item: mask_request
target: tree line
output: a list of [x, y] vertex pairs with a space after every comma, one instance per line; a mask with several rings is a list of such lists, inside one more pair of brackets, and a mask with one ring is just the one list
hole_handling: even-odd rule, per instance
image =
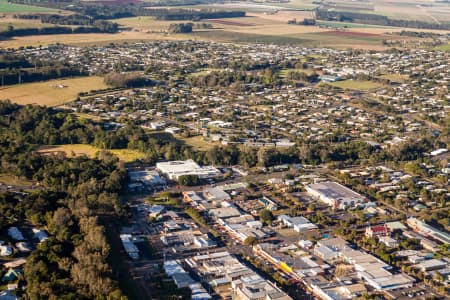
[[408, 20], [392, 19], [388, 17], [381, 15], [373, 14], [369, 14], [354, 12], [350, 12], [338, 11], [316, 8], [315, 13], [316, 19], [321, 20], [333, 21], [350, 22], [385, 26], [404, 27], [427, 29], [450, 30], [450, 23], [433, 23], [416, 20]]
[[[24, 270], [24, 277], [26, 281], [25, 299], [126, 299], [119, 287], [118, 280], [110, 264], [110, 245], [103, 225], [111, 219], [120, 219], [126, 215], [119, 201], [118, 195], [127, 179], [127, 173], [116, 157], [104, 151], [92, 159], [85, 156], [69, 158], [64, 155], [42, 156], [34, 151], [35, 142], [55, 142], [64, 135], [69, 139], [81, 134], [83, 126], [74, 121], [69, 121], [63, 113], [57, 113], [50, 109], [26, 107], [22, 107], [5, 102], [0, 102], [1, 121], [0, 126], [0, 169], [2, 173], [38, 181], [43, 189], [24, 194], [0, 193], [0, 231], [4, 232], [9, 226], [21, 226], [25, 221], [37, 227], [45, 227], [52, 237], [38, 245], [28, 258]], [[36, 124], [42, 132], [44, 122], [50, 126], [47, 136], [33, 138], [26, 133]], [[64, 125], [66, 133], [61, 134], [53, 129]], [[69, 134], [70, 127], [78, 133]]]
[[0, 31], [0, 37], [30, 36], [31, 35], [43, 35], [66, 34], [95, 33], [116, 33], [118, 30], [118, 24], [110, 22], [103, 20], [96, 20], [89, 26], [68, 27], [62, 26], [49, 27], [35, 28], [15, 28], [11, 25], [4, 31]]

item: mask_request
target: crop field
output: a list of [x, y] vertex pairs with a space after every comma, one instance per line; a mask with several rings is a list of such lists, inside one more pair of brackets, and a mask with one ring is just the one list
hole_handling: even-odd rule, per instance
[[53, 12], [57, 10], [41, 7], [28, 5], [24, 5], [11, 3], [8, 3], [8, 0], [0, 0], [0, 12], [3, 13], [19, 13], [24, 12], [22, 13], [33, 12]]
[[[53, 44], [57, 42], [76, 46], [104, 45], [113, 42], [117, 43], [162, 40], [190, 40], [188, 39], [240, 43], [260, 43], [289, 44], [308, 47], [331, 47], [341, 49], [353, 48], [360, 49], [383, 50], [387, 48], [381, 44], [383, 39], [395, 40], [411, 38], [385, 34], [398, 32], [406, 28], [387, 27], [352, 23], [331, 22], [319, 21], [320, 26], [307, 26], [287, 24], [287, 20], [295, 19], [299, 21], [312, 17], [312, 11], [284, 10], [275, 11], [267, 8], [265, 12], [248, 12], [246, 17], [209, 20], [201, 20], [200, 23], [208, 23], [213, 25], [213, 29], [196, 29], [190, 34], [167, 34], [167, 30], [170, 24], [186, 22], [188, 21], [162, 21], [146, 16], [118, 19], [114, 21], [120, 24], [123, 30], [115, 34], [89, 34], [43, 35], [22, 37], [0, 40], [0, 47], [6, 47], [17, 48], [23, 46], [33, 46]], [[291, 4], [309, 1], [294, 0]], [[347, 27], [341, 31], [337, 29]], [[237, 6], [240, 3], [232, 3]], [[25, 24], [18, 26], [29, 26]]]
[[[42, 154], [50, 154], [54, 153], [63, 152], [69, 157], [74, 155], [77, 156], [85, 155], [89, 157], [95, 157], [101, 149], [95, 147], [90, 145], [82, 144], [65, 144], [67, 145], [44, 146], [37, 147], [37, 151]], [[145, 154], [136, 150], [126, 149], [106, 149], [115, 155], [122, 161], [127, 162], [131, 162], [145, 157]]]
[[104, 89], [108, 87], [103, 81], [102, 77], [92, 76], [94, 77], [82, 77], [67, 79], [44, 81], [46, 82], [29, 83], [18, 85], [8, 86], [0, 89], [0, 99], [8, 99], [15, 103], [24, 104], [35, 104], [51, 106], [55, 106], [74, 100], [80, 92], [88, 92], [92, 90]]
[[379, 88], [383, 85], [377, 82], [369, 81], [349, 80], [345, 80], [343, 81], [334, 82], [330, 83], [325, 83], [327, 84], [344, 89], [358, 90], [365, 91], [376, 88]]

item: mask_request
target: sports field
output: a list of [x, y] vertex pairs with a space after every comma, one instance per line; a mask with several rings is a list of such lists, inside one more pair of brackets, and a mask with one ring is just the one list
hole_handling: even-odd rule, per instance
[[329, 83], [325, 83], [327, 84], [344, 89], [358, 90], [365, 91], [376, 88], [382, 87], [383, 85], [377, 82], [371, 81], [350, 80], [343, 80], [345, 81], [340, 81]]
[[[41, 146], [37, 148], [37, 152], [44, 154], [49, 154], [53, 153], [62, 152], [66, 153], [66, 155], [71, 156], [75, 155], [76, 156], [85, 155], [89, 157], [95, 157], [101, 149], [95, 147], [90, 145], [82, 144], [67, 144], [65, 145], [45, 146]], [[126, 162], [131, 162], [145, 157], [145, 154], [136, 150], [124, 149], [108, 149], [107, 151], [111, 152], [119, 158], [119, 160]]]
[[93, 90], [105, 89], [109, 87], [103, 82], [103, 77], [91, 76], [93, 77], [81, 77], [68, 79], [52, 80], [43, 82], [31, 83], [9, 86], [0, 89], [0, 99], [3, 100], [8, 99], [15, 103], [24, 104], [36, 104], [50, 106], [56, 106], [76, 99], [80, 92], [88, 92]]

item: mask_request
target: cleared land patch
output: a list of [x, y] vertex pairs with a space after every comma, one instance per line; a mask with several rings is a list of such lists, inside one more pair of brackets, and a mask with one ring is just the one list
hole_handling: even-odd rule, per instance
[[176, 138], [183, 141], [188, 145], [192, 147], [196, 150], [203, 151], [209, 150], [210, 148], [214, 146], [214, 143], [205, 141], [202, 136], [195, 136], [187, 138], [184, 138], [180, 136], [176, 135]]
[[[39, 146], [36, 151], [42, 154], [55, 154], [59, 152], [64, 152], [68, 157], [74, 156], [78, 156], [85, 155], [89, 157], [95, 157], [99, 151], [103, 150], [93, 146], [84, 144], [65, 144], [67, 145]], [[145, 154], [136, 150], [126, 149], [104, 149], [107, 151], [112, 153], [118, 157], [122, 161], [127, 162], [131, 162], [145, 157]]]
[[0, 89], [0, 99], [4, 100], [8, 99], [19, 104], [34, 104], [52, 106], [59, 105], [76, 99], [80, 92], [87, 92], [94, 90], [106, 89], [108, 86], [104, 82], [102, 77], [93, 76], [91, 77], [82, 77], [67, 79], [52, 80], [43, 82], [31, 83], [10, 86]]
[[377, 82], [371, 81], [350, 80], [343, 80], [345, 81], [340, 81], [329, 83], [325, 83], [327, 84], [344, 89], [361, 90], [368, 90], [381, 87], [383, 86], [382, 84]]
[[56, 10], [49, 8], [35, 6], [9, 3], [8, 0], [0, 0], [0, 12], [5, 13], [10, 13], [31, 12], [52, 12], [56, 11]]

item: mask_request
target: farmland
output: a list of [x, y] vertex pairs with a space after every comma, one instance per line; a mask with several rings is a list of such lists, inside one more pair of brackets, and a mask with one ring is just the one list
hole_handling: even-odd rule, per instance
[[24, 5], [9, 3], [8, 0], [0, 0], [0, 12], [5, 13], [17, 13], [38, 12], [52, 12], [57, 11], [49, 8], [34, 6], [28, 5]]
[[94, 90], [104, 89], [108, 87], [103, 81], [103, 77], [80, 77], [82, 78], [77, 78], [58, 80], [53, 80], [42, 82], [8, 86], [0, 89], [0, 99], [8, 99], [15, 103], [24, 104], [35, 104], [51, 106], [59, 105], [75, 99], [80, 92], [87, 92]]
[[[76, 156], [85, 155], [89, 157], [95, 157], [98, 152], [102, 150], [93, 146], [84, 144], [69, 144], [65, 145], [45, 146], [38, 147], [38, 152], [44, 154], [48, 154], [62, 152], [69, 156]], [[127, 149], [111, 149], [107, 150], [115, 155], [122, 161], [127, 162], [131, 162], [145, 157], [144, 153], [135, 150]]]

